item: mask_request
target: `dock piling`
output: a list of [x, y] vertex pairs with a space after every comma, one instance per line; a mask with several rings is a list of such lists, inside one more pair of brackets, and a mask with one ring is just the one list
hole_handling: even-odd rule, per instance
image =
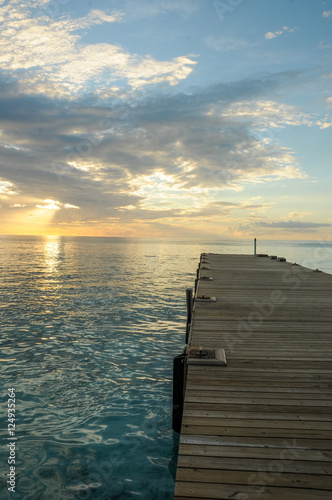
[[188, 342], [190, 326], [192, 314], [193, 304], [193, 288], [187, 288], [186, 291], [187, 314], [186, 334], [186, 339], [185, 343], [187, 344]]

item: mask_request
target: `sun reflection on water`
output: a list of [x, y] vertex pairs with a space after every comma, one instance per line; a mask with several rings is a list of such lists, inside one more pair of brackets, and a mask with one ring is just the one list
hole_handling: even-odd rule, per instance
[[44, 260], [48, 270], [52, 274], [56, 272], [58, 267], [61, 247], [61, 239], [59, 236], [55, 236], [47, 236], [45, 240], [44, 247]]

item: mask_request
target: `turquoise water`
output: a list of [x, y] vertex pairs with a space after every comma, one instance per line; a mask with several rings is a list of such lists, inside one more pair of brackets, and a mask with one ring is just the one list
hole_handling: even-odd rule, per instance
[[[48, 237], [0, 237], [1, 420], [0, 497], [33, 500], [110, 499], [167, 500], [173, 497], [177, 444], [177, 435], [171, 430], [172, 390], [172, 359], [183, 349], [185, 334], [185, 288], [193, 285], [200, 253], [204, 251], [219, 253], [253, 253], [253, 241], [218, 241], [207, 244], [201, 241], [109, 238]], [[332, 273], [332, 244], [316, 242], [259, 242], [257, 251], [282, 256], [288, 260]], [[7, 411], [7, 387], [14, 387], [16, 391], [16, 494], [8, 492], [6, 483], [8, 470], [7, 421], [4, 416]]]

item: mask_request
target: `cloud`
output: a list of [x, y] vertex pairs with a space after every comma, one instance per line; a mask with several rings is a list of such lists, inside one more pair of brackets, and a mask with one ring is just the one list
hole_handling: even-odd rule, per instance
[[[308, 115], [302, 116], [300, 110], [263, 98], [279, 89], [279, 76], [273, 74], [270, 78], [247, 80], [194, 89], [186, 93], [153, 94], [149, 96], [140, 92], [132, 93], [113, 99], [94, 96], [92, 106], [89, 100], [76, 101], [9, 94], [7, 88], [0, 85], [0, 105], [3, 112], [0, 121], [0, 129], [6, 130], [6, 135], [1, 137], [4, 142], [25, 147], [28, 151], [4, 147], [0, 167], [2, 179], [13, 193], [2, 209], [5, 215], [11, 211], [21, 213], [24, 209], [10, 208], [15, 204], [27, 205], [39, 213], [42, 209], [52, 215], [52, 224], [64, 226], [72, 224], [85, 228], [119, 226], [138, 228], [144, 222], [151, 228], [156, 220], [169, 226], [180, 225], [186, 226], [198, 217], [206, 222], [207, 215], [214, 220], [237, 218], [233, 211], [243, 210], [253, 218], [268, 208], [266, 204], [254, 202], [228, 205], [222, 200], [225, 190], [242, 191], [247, 184], [261, 185], [273, 181], [306, 178], [293, 152], [265, 134], [264, 127], [272, 123], [280, 127], [287, 123], [296, 126], [310, 123]], [[284, 73], [281, 80], [283, 86], [286, 78]], [[290, 73], [289, 82], [293, 81], [294, 75]]]
[[[178, 56], [169, 61], [159, 61], [148, 55], [144, 57], [129, 53], [120, 46], [103, 43], [85, 45], [82, 41], [79, 32], [97, 24], [118, 22], [122, 19], [119, 13], [109, 15], [99, 10], [92, 10], [85, 17], [74, 19], [64, 15], [57, 20], [48, 17], [45, 22], [40, 12], [36, 14], [31, 7], [11, 1], [7, 6], [0, 6], [0, 19], [2, 23], [2, 35], [0, 43], [0, 62], [3, 69], [9, 75], [19, 79], [21, 91], [25, 93], [44, 94], [52, 96], [69, 96], [96, 89], [109, 88], [111, 82], [122, 81], [122, 85], [130, 85], [133, 89], [153, 84], [166, 83], [172, 86], [184, 79], [191, 73], [196, 62], [186, 56]], [[32, 17], [33, 13], [39, 17]]]
[[324, 11], [322, 15], [324, 18], [328, 18], [328, 17], [332, 16], [332, 11], [330, 10], [328, 11]]
[[280, 30], [273, 32], [269, 32], [265, 33], [265, 39], [270, 40], [268, 39], [273, 39], [286, 33], [286, 34], [295, 32], [296, 30], [297, 32], [297, 28], [290, 28], [286, 26], [283, 26]]
[[305, 235], [310, 234], [315, 235], [325, 228], [330, 228], [332, 224], [311, 222], [295, 220], [290, 220], [286, 221], [282, 220], [271, 221], [265, 220], [256, 220], [247, 216], [247, 222], [240, 222], [236, 228], [237, 233], [243, 237], [245, 235], [249, 236], [275, 237], [281, 238], [284, 234], [288, 238], [296, 235], [298, 237], [305, 237]]
[[63, 204], [63, 208], [68, 209], [79, 209], [79, 207], [71, 204], [65, 203], [67, 204]]
[[43, 202], [47, 204], [45, 205], [36, 205], [37, 208], [52, 210], [59, 210], [60, 208], [60, 202], [48, 199]]
[[145, 18], [150, 19], [150, 18], [171, 13], [177, 14], [184, 18], [188, 18], [191, 14], [199, 9], [204, 4], [204, 0], [181, 0], [181, 3], [177, 0], [165, 0], [156, 2], [155, 0], [141, 0], [138, 2], [135, 0], [117, 0], [116, 4], [126, 13], [123, 19], [125, 21], [129, 21], [143, 19]]
[[319, 120], [316, 122], [317, 126], [321, 129], [326, 129], [332, 127], [332, 122], [330, 121], [326, 121], [327, 119], [326, 117], [324, 121], [320, 120]]
[[237, 37], [224, 36], [217, 37], [210, 35], [205, 39], [205, 44], [209, 47], [220, 52], [225, 52], [235, 50], [242, 50], [250, 45], [253, 46], [257, 44], [249, 44], [249, 42], [245, 40], [241, 39]]
[[12, 182], [5, 180], [4, 180], [0, 178], [0, 198], [6, 198], [17, 193], [15, 186]]
[[[120, 216], [136, 217], [136, 210], [119, 210], [119, 207], [133, 206], [150, 213], [166, 209], [171, 214], [179, 210], [199, 209], [206, 204], [210, 196], [217, 201], [222, 189], [241, 190], [248, 183], [264, 183], [273, 180], [305, 177], [291, 151], [257, 136], [257, 130], [267, 118], [270, 124], [273, 109], [273, 120], [281, 126], [294, 110], [267, 101], [262, 104], [261, 95], [275, 85], [275, 77], [270, 81], [247, 81], [192, 90], [191, 95], [179, 93], [139, 98], [128, 105], [125, 99], [114, 100], [112, 107], [104, 108], [102, 99], [97, 106], [88, 106], [82, 103], [27, 96], [0, 96], [0, 104], [3, 110], [2, 120], [12, 124], [6, 128], [6, 143], [22, 145], [29, 150], [5, 149], [1, 167], [3, 181], [10, 182], [22, 195], [10, 203], [28, 203], [21, 197], [30, 195], [41, 206], [40, 200], [51, 199], [58, 206], [73, 205], [80, 208], [82, 219], [87, 212], [102, 218]], [[303, 123], [303, 117], [292, 117], [293, 126]], [[242, 100], [250, 95], [252, 100]]]
[[320, 50], [327, 49], [331, 49], [332, 47], [332, 45], [324, 42], [322, 41], [321, 40], [318, 46], [318, 47]]
[[50, 210], [59, 210], [62, 208], [69, 209], [73, 208], [74, 209], [79, 209], [79, 207], [74, 205], [68, 204], [69, 203], [64, 204], [58, 201], [55, 201], [51, 199], [47, 199], [45, 200], [44, 201], [45, 205], [36, 205], [37, 208], [45, 209]]
[[308, 215], [310, 215], [313, 213], [311, 212], [303, 212], [293, 211], [288, 214], [288, 216], [282, 218], [288, 219], [298, 218], [302, 218]]
[[271, 228], [277, 228], [292, 229], [290, 230], [297, 229], [305, 229], [303, 230], [310, 229], [317, 229], [323, 227], [330, 227], [331, 225], [332, 224], [322, 223], [306, 222], [302, 221], [298, 221], [288, 220], [290, 221], [285, 221], [265, 222], [263, 221], [256, 224], [257, 225], [262, 227]]
[[228, 106], [223, 112], [223, 116], [237, 118], [245, 120], [254, 120], [257, 125], [261, 127], [278, 128], [282, 128], [288, 126], [298, 126], [305, 125], [310, 126], [314, 124], [314, 122], [311, 116], [302, 112], [299, 108], [282, 103], [266, 100], [259, 100], [255, 101], [249, 101], [237, 102]]

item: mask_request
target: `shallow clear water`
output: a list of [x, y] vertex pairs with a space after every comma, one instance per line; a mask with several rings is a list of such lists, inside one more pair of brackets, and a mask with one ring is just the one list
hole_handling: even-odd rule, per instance
[[[253, 241], [218, 241], [207, 244], [202, 241], [114, 238], [0, 237], [0, 279], [1, 415], [0, 498], [14, 498], [7, 490], [7, 422], [4, 417], [7, 407], [7, 387], [15, 387], [17, 420], [16, 468], [18, 472], [15, 499], [118, 499], [167, 500], [173, 497], [177, 444], [177, 435], [171, 430], [172, 392], [172, 358], [181, 352], [185, 336], [185, 288], [193, 285], [200, 253], [204, 251], [219, 253], [253, 253]], [[258, 242], [258, 251], [283, 256], [288, 260], [332, 273], [332, 244], [314, 242]]]

